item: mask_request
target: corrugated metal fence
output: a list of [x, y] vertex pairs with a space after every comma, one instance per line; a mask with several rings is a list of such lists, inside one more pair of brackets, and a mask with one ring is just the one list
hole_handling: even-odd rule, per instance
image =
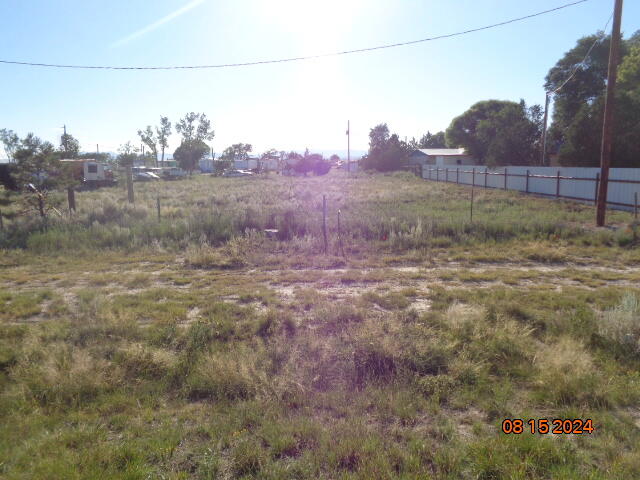
[[[470, 185], [486, 188], [512, 190], [551, 197], [590, 202], [596, 202], [600, 176], [600, 168], [570, 167], [529, 167], [512, 166], [495, 169], [489, 169], [485, 167], [437, 167], [423, 166], [420, 173], [423, 179]], [[610, 174], [607, 203], [609, 208], [628, 210], [634, 210], [640, 200], [640, 168], [611, 168]]]

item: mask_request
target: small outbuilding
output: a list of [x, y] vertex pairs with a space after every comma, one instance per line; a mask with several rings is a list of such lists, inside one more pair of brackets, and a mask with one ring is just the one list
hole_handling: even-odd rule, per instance
[[409, 165], [415, 165], [445, 167], [451, 167], [467, 165], [478, 165], [477, 160], [467, 153], [464, 148], [457, 148], [455, 149], [418, 149], [413, 151], [409, 156]]

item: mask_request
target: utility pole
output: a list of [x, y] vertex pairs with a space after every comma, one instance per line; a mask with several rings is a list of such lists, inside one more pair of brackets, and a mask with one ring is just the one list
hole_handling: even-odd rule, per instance
[[348, 174], [349, 176], [351, 172], [350, 161], [350, 122], [348, 119], [348, 125], [346, 133], [348, 138], [348, 147], [347, 154], [348, 152], [347, 167]]
[[65, 155], [65, 158], [67, 158], [67, 137], [66, 124], [64, 124], [63, 127], [63, 135], [61, 139], [61, 146], [63, 147]]
[[609, 174], [611, 159], [613, 132], [615, 90], [617, 78], [617, 69], [619, 61], [619, 50], [621, 23], [623, 0], [615, 0], [614, 13], [614, 19], [612, 31], [608, 68], [607, 85], [604, 113], [603, 132], [601, 154], [601, 169], [597, 208], [597, 226], [604, 226], [605, 222]]
[[551, 92], [546, 92], [546, 96], [545, 105], [543, 125], [542, 138], [542, 147], [541, 166], [545, 166], [546, 152], [547, 124], [548, 126], [548, 111], [550, 102], [550, 98]]

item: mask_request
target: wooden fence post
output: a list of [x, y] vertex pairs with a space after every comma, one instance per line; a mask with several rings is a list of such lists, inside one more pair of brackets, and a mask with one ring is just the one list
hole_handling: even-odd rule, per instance
[[[638, 215], [638, 192], [634, 192], [634, 217], [637, 221]], [[0, 219], [1, 219], [1, 213], [0, 215]], [[0, 225], [1, 225], [1, 221], [0, 220]]]
[[487, 187], [488, 170], [488, 169], [486, 166], [485, 171], [484, 186], [485, 190]]
[[158, 194], [157, 199], [157, 213], [158, 219], [160, 222], [161, 218], [161, 210], [160, 197]]
[[3, 230], [4, 228], [3, 221], [3, 217], [1, 209], [0, 212], [0, 230]]
[[505, 167], [504, 170], [504, 190], [507, 190], [507, 184], [508, 174], [507, 167]]
[[67, 190], [69, 213], [70, 215], [76, 211], [75, 192], [73, 187], [68, 187]]
[[338, 236], [339, 246], [343, 257], [347, 260], [344, 250], [342, 239], [341, 230], [341, 211], [342, 210], [338, 209], [337, 216], [338, 222], [337, 226], [338, 228]]
[[596, 174], [595, 183], [595, 190], [594, 199], [594, 203], [596, 206], [598, 201], [598, 197], [600, 178], [600, 173], [598, 173]]
[[529, 179], [530, 171], [528, 170], [526, 170], [526, 193], [529, 193]]
[[325, 255], [327, 254], [328, 244], [327, 240], [326, 221], [326, 195], [323, 195], [323, 224], [322, 229], [323, 229], [324, 251]]
[[558, 169], [557, 175], [556, 192], [556, 198], [559, 198], [560, 194], [560, 172]]
[[456, 184], [459, 184], [459, 167], [457, 167], [456, 170]]
[[472, 224], [473, 220], [473, 212], [474, 194], [474, 186], [472, 186], [471, 193], [470, 212], [470, 221]]
[[132, 169], [131, 165], [127, 165], [126, 170], [126, 180], [127, 184], [128, 200], [129, 203], [134, 203], [134, 193], [133, 184], [132, 173]]
[[445, 170], [445, 182], [448, 182], [449, 178], [448, 180], [448, 174], [449, 170], [447, 167]]

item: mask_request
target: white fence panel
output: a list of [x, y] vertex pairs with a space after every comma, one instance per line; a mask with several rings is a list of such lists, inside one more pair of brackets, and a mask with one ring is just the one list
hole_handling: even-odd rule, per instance
[[[456, 168], [449, 168], [448, 176], [445, 168], [423, 168], [423, 178], [434, 180], [450, 182], [471, 185], [475, 176], [475, 186], [500, 189], [504, 189], [505, 183], [505, 169], [507, 174], [507, 189], [555, 197], [557, 195], [564, 198], [579, 199], [590, 202], [595, 202], [597, 187], [597, 179], [600, 172], [600, 168], [580, 167], [557, 167], [511, 166], [488, 170], [486, 167], [461, 166]], [[636, 193], [640, 198], [640, 168], [611, 168], [607, 200], [610, 207], [629, 210], [633, 209]], [[527, 171], [530, 175], [527, 182]]]

